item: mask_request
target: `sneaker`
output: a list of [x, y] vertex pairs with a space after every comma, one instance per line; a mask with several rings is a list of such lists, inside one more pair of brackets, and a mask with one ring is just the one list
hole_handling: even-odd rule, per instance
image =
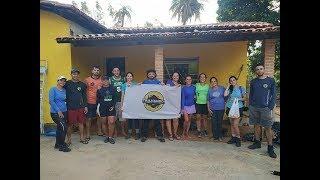
[[54, 149], [59, 149], [61, 147], [57, 144], [55, 144]]
[[221, 142], [224, 140], [222, 138], [218, 138], [218, 141]]
[[142, 137], [141, 140], [141, 142], [144, 142], [148, 139], [146, 137]]
[[202, 132], [200, 131], [198, 131], [198, 138], [201, 138], [202, 136]]
[[140, 138], [140, 133], [136, 133], [135, 140], [141, 139]]
[[205, 130], [204, 129], [203, 134], [206, 138], [208, 136], [208, 132]]
[[124, 138], [127, 139], [131, 138], [131, 133], [128, 133], [126, 137]]
[[161, 142], [165, 142], [165, 139], [162, 137], [161, 137], [157, 139]]
[[110, 137], [109, 136], [109, 141], [111, 144], [115, 144], [115, 142], [114, 138]]
[[232, 144], [236, 142], [235, 139], [235, 137], [231, 137], [231, 139], [226, 143], [231, 144]]
[[235, 143], [236, 147], [241, 147], [241, 142], [240, 138], [236, 137], [235, 141], [237, 141]]
[[106, 137], [104, 141], [106, 143], [110, 142], [109, 141], [109, 137]]
[[247, 147], [250, 149], [254, 149], [261, 148], [261, 141], [255, 140], [255, 142], [251, 145]]
[[216, 141], [220, 138], [214, 137], [213, 140]]
[[274, 149], [273, 145], [268, 145], [268, 153], [271, 158], [276, 158], [277, 156], [274, 151]]
[[66, 152], [70, 152], [71, 150], [71, 149], [65, 146], [61, 146], [59, 149], [59, 151]]

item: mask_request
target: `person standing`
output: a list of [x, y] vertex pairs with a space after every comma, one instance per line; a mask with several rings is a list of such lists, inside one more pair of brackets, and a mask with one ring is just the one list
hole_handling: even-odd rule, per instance
[[[142, 84], [152, 84], [165, 85], [162, 83], [157, 79], [156, 78], [156, 71], [153, 69], [147, 71], [147, 79], [142, 82]], [[145, 142], [147, 139], [148, 135], [149, 123], [151, 120], [152, 119], [143, 119], [143, 123], [141, 133], [141, 142]], [[160, 142], [165, 142], [165, 140], [163, 136], [162, 128], [161, 126], [160, 119], [154, 119], [155, 128], [156, 132], [157, 138]]]
[[250, 82], [249, 103], [249, 123], [253, 125], [255, 130], [255, 142], [247, 148], [254, 149], [261, 148], [261, 143], [260, 139], [261, 131], [261, 127], [265, 128], [267, 138], [268, 146], [267, 151], [270, 157], [274, 158], [278, 157], [277, 156], [274, 151], [273, 141], [272, 143], [273, 137], [272, 126], [274, 121], [273, 114], [273, 110], [275, 106], [276, 91], [276, 87], [274, 78], [269, 77], [264, 74], [264, 65], [260, 64], [256, 66], [255, 70], [257, 77]]
[[194, 85], [192, 85], [192, 77], [189, 75], [187, 75], [186, 78], [186, 85], [182, 87], [181, 93], [182, 93], [181, 101], [181, 105], [182, 113], [184, 117], [183, 129], [182, 138], [185, 139], [190, 139], [189, 132], [191, 120], [191, 115], [196, 113], [195, 104], [195, 99], [196, 89]]
[[88, 108], [88, 111], [86, 115], [87, 115], [87, 119], [85, 124], [86, 125], [85, 131], [84, 131], [85, 137], [87, 140], [90, 140], [90, 128], [91, 128], [91, 121], [92, 121], [92, 119], [97, 118], [97, 134], [98, 136], [103, 136], [104, 134], [102, 133], [101, 121], [100, 118], [97, 118], [97, 90], [100, 89], [102, 85], [101, 77], [100, 77], [100, 70], [98, 66], [94, 66], [92, 68], [92, 75], [90, 77], [88, 77], [85, 79], [85, 83], [87, 87], [87, 108]]
[[85, 118], [86, 120], [85, 114], [88, 112], [87, 105], [86, 84], [80, 81], [79, 78], [80, 71], [79, 70], [75, 68], [71, 70], [71, 75], [72, 79], [67, 81], [64, 87], [66, 90], [66, 98], [68, 113], [68, 121], [67, 119], [68, 124], [67, 139], [67, 144], [70, 145], [71, 143], [72, 126], [74, 125], [78, 125], [79, 127], [80, 142], [84, 144], [88, 144], [88, 139], [84, 139], [84, 128]]
[[59, 149], [59, 151], [66, 152], [70, 152], [71, 150], [67, 145], [65, 142], [65, 138], [67, 129], [66, 122], [67, 116], [66, 95], [66, 90], [62, 87], [65, 85], [66, 79], [64, 76], [59, 76], [57, 80], [57, 85], [49, 90], [49, 95], [50, 113], [52, 120], [56, 123], [57, 127], [56, 134], [56, 142], [54, 147], [55, 149]]
[[[167, 129], [169, 134], [169, 138], [167, 138], [171, 141], [173, 141], [173, 138], [180, 140], [180, 136], [177, 133], [178, 128], [179, 124], [179, 119], [177, 118], [173, 119], [169, 119], [165, 120]], [[169, 79], [166, 84], [170, 86], [181, 87], [181, 83], [179, 81], [180, 76], [178, 72], [174, 72], [172, 75], [172, 79]], [[172, 134], [171, 124], [172, 122], [173, 128], [173, 132]]]
[[222, 86], [218, 86], [218, 81], [216, 77], [211, 77], [210, 80], [210, 88], [208, 94], [208, 104], [207, 102], [209, 114], [211, 115], [212, 123], [212, 132], [214, 140], [219, 140], [221, 143], [223, 137], [222, 132], [222, 122], [224, 114], [225, 108], [225, 101], [224, 94], [225, 88]]
[[241, 141], [240, 136], [239, 123], [240, 119], [243, 115], [243, 111], [244, 103], [242, 103], [246, 100], [245, 97], [246, 92], [245, 89], [237, 84], [237, 79], [235, 76], [231, 76], [229, 79], [229, 85], [227, 89], [225, 90], [224, 95], [226, 98], [227, 96], [226, 109], [226, 115], [229, 115], [229, 112], [233, 103], [236, 97], [238, 99], [239, 111], [240, 117], [234, 118], [229, 118], [230, 120], [232, 137], [231, 138], [227, 143], [230, 144], [234, 144], [234, 142], [236, 146], [239, 147], [241, 146]]
[[208, 112], [207, 105], [207, 101], [209, 86], [210, 85], [206, 84], [206, 74], [202, 73], [199, 76], [199, 83], [196, 83], [196, 117], [197, 117], [196, 121], [197, 125], [198, 137], [200, 138], [203, 136], [208, 136], [207, 127], [207, 118]]
[[108, 123], [108, 131], [109, 129], [108, 135], [105, 139], [104, 141], [105, 143], [109, 142], [114, 145], [115, 141], [114, 136], [115, 122], [116, 110], [115, 112], [116, 96], [116, 91], [113, 86], [110, 85], [109, 79], [107, 76], [103, 76], [105, 77], [102, 77], [102, 86], [101, 88], [97, 90], [97, 103], [99, 104], [98, 109], [99, 115], [101, 118], [102, 130], [104, 134], [107, 134], [106, 129], [106, 123]]
[[[122, 93], [121, 90], [122, 84], [124, 84], [125, 83], [124, 78], [121, 77], [120, 70], [118, 67], [114, 67], [112, 71], [113, 76], [110, 77], [109, 81], [111, 84], [116, 90], [115, 102], [116, 102], [115, 108], [116, 112], [116, 122], [120, 122], [120, 124], [122, 135], [126, 137], [127, 136], [125, 132], [126, 121], [123, 117], [122, 119], [121, 102], [121, 97]], [[117, 134], [117, 131], [116, 132]]]

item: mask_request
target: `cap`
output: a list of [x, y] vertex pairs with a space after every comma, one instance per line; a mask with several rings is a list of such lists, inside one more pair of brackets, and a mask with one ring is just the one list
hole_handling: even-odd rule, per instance
[[67, 80], [67, 78], [66, 77], [61, 75], [61, 76], [58, 77], [57, 81], [64, 79]]
[[71, 73], [78, 72], [76, 73], [80, 73], [80, 71], [76, 68], [72, 68]]

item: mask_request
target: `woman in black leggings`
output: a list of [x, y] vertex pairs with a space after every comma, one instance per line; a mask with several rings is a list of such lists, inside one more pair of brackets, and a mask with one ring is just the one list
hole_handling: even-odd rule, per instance
[[62, 87], [65, 85], [66, 79], [64, 76], [59, 76], [57, 81], [57, 85], [53, 87], [49, 90], [49, 99], [51, 116], [52, 120], [57, 124], [56, 137], [56, 142], [54, 147], [60, 151], [67, 152], [71, 151], [71, 149], [67, 146], [65, 142], [65, 138], [67, 130], [66, 121], [67, 117], [66, 96], [66, 90]]

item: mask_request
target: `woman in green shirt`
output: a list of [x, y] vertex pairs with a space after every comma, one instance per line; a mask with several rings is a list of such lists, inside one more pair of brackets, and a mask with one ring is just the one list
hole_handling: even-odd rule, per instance
[[[207, 104], [207, 100], [209, 88], [209, 86], [210, 85], [206, 84], [206, 74], [202, 73], [199, 76], [199, 83], [196, 83], [196, 115], [197, 117], [196, 122], [197, 126], [198, 136], [200, 138], [203, 136], [208, 136], [207, 129], [207, 117], [208, 113]], [[203, 131], [200, 130], [203, 129]]]

